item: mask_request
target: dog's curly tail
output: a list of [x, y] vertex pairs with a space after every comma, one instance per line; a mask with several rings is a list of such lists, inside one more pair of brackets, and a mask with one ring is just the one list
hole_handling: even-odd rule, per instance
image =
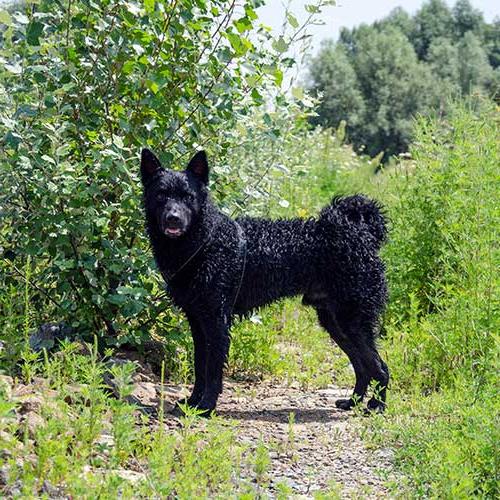
[[373, 237], [377, 251], [383, 245], [387, 238], [387, 225], [382, 206], [378, 202], [360, 194], [350, 196], [337, 196], [333, 198], [330, 205], [326, 207], [321, 211], [320, 218], [331, 219], [332, 213], [339, 214], [346, 218], [350, 222], [358, 225], [361, 224], [365, 226], [367, 230]]

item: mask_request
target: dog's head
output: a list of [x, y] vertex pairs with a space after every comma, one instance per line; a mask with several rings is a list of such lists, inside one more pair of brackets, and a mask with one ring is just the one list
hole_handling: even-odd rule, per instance
[[154, 225], [160, 233], [171, 239], [178, 239], [187, 233], [199, 215], [207, 198], [208, 170], [207, 158], [204, 151], [197, 152], [191, 160], [184, 171], [175, 171], [163, 168], [157, 157], [148, 149], [143, 149], [141, 157], [141, 174], [144, 191], [144, 197], [146, 216], [150, 224]]

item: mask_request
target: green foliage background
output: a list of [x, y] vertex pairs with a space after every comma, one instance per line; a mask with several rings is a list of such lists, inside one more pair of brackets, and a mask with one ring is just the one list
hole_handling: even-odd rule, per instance
[[497, 242], [500, 212], [498, 202], [500, 150], [498, 141], [500, 126], [499, 108], [484, 100], [481, 105], [452, 105], [447, 119], [421, 119], [415, 131], [415, 144], [411, 149], [413, 161], [404, 162], [383, 174], [384, 179], [364, 185], [385, 202], [392, 219], [391, 239], [384, 252], [388, 266], [391, 300], [386, 319], [386, 337], [384, 341], [389, 365], [393, 367], [393, 394], [396, 399], [390, 420], [374, 422], [378, 443], [386, 441], [388, 436], [396, 446], [402, 446], [397, 456], [411, 480], [407, 493], [413, 497], [454, 498], [496, 498], [498, 494], [498, 419], [500, 408], [497, 396], [500, 344], [498, 336], [500, 329], [499, 303], [500, 283], [497, 272], [500, 260]]
[[412, 17], [401, 8], [397, 8], [383, 20], [351, 29], [343, 28], [338, 41], [327, 41], [309, 64], [309, 88], [315, 96], [322, 96], [317, 115], [311, 119], [312, 123], [336, 128], [342, 121], [346, 121], [349, 140], [360, 150], [364, 150], [373, 156], [383, 152], [385, 160], [407, 150], [412, 139], [413, 119], [418, 114], [427, 116], [434, 111], [443, 115], [447, 110], [446, 104], [449, 98], [479, 93], [497, 97], [500, 86], [499, 56], [500, 52], [500, 20], [496, 19], [491, 23], [486, 23], [480, 11], [472, 7], [468, 0], [458, 0], [451, 10], [443, 0], [428, 0]]

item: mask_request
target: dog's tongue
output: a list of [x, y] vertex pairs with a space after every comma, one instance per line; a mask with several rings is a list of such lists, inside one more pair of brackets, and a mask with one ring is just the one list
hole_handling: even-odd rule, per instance
[[180, 235], [181, 231], [181, 229], [179, 228], [166, 228], [165, 232], [168, 234], [173, 235]]

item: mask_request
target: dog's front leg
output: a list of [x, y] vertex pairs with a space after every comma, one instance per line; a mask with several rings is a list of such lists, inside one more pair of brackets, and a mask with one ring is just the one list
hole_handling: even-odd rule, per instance
[[203, 411], [208, 414], [215, 408], [219, 395], [222, 391], [222, 379], [224, 366], [226, 362], [228, 354], [230, 342], [229, 330], [230, 324], [230, 319], [229, 314], [221, 313], [214, 315], [213, 319], [206, 321], [202, 327], [207, 343], [207, 353], [206, 374], [205, 391], [202, 399], [198, 404], [198, 409]]
[[191, 407], [196, 407], [201, 400], [205, 391], [206, 382], [207, 354], [207, 345], [205, 335], [200, 322], [192, 313], [186, 313], [190, 325], [194, 347], [194, 360], [195, 382], [190, 397], [177, 401], [174, 413], [179, 413], [179, 406], [186, 404]]

